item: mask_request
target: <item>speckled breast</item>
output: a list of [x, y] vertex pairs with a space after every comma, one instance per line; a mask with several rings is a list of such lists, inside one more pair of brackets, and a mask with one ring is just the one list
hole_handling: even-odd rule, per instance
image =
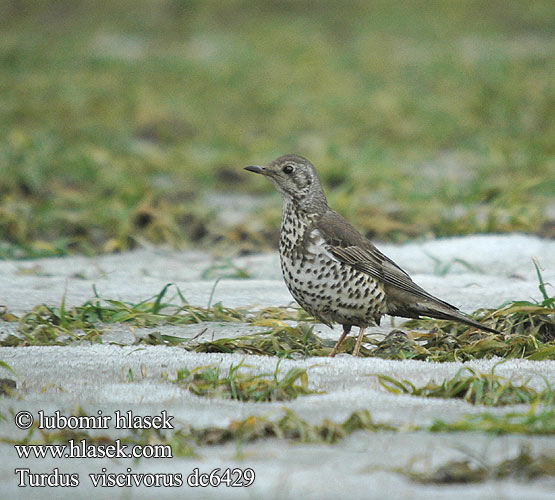
[[330, 251], [319, 231], [315, 227], [314, 222], [307, 217], [299, 217], [284, 211], [280, 236], [280, 256], [282, 272], [287, 286], [296, 301], [308, 312], [323, 322], [329, 324], [337, 322], [344, 325], [365, 326], [377, 323], [385, 310], [385, 296], [382, 286], [376, 280], [352, 267], [337, 260]]

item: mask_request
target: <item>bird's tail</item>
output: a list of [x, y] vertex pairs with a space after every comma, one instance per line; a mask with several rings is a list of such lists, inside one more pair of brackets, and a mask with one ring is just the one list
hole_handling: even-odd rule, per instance
[[418, 319], [424, 316], [432, 318], [457, 321], [476, 328], [493, 333], [500, 333], [499, 331], [481, 324], [462, 313], [455, 307], [445, 302], [437, 300], [437, 302], [429, 300], [424, 301], [420, 301], [410, 304], [405, 304], [401, 307], [396, 307], [391, 311], [396, 315], [405, 317]]
[[432, 318], [449, 320], [457, 321], [476, 328], [493, 333], [500, 333], [499, 331], [484, 325], [468, 317], [456, 309], [452, 310], [440, 308], [427, 308], [418, 314], [425, 316], [432, 317]]

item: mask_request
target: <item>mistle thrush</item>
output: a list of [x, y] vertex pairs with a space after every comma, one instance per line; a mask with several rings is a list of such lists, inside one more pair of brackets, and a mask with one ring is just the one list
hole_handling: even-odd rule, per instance
[[273, 182], [283, 198], [283, 208], [280, 235], [279, 249], [282, 273], [286, 284], [293, 297], [306, 311], [325, 324], [341, 323], [344, 331], [331, 353], [332, 357], [337, 353], [341, 344], [354, 325], [361, 328], [352, 354], [357, 356], [362, 342], [364, 329], [370, 325], [379, 325], [383, 314], [411, 318], [428, 317], [458, 321], [483, 330], [497, 332], [461, 314], [456, 307], [433, 296], [412, 281], [409, 275], [390, 259], [383, 254], [366, 238], [357, 231], [345, 218], [329, 207], [315, 167], [306, 159], [297, 155], [284, 155], [265, 166], [247, 166], [246, 170], [263, 175]]

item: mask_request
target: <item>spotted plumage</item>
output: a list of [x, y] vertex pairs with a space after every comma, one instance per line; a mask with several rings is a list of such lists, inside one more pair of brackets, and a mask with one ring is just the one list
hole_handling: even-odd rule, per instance
[[284, 155], [265, 166], [248, 166], [246, 170], [264, 175], [270, 179], [283, 196], [283, 206], [279, 248], [282, 273], [287, 286], [295, 300], [309, 313], [327, 325], [338, 323], [343, 324], [343, 333], [330, 356], [335, 355], [352, 326], [358, 326], [360, 330], [353, 354], [358, 355], [364, 330], [367, 326], [378, 324], [384, 314], [413, 318], [418, 318], [423, 315], [436, 318], [456, 320], [487, 331], [495, 331], [472, 320], [459, 312], [457, 308], [433, 296], [414, 283], [407, 273], [378, 250], [373, 244], [350, 225], [346, 219], [329, 207], [316, 170], [309, 161], [299, 155]]

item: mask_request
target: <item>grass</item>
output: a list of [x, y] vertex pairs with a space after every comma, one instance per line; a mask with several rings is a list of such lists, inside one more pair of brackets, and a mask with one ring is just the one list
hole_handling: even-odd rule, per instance
[[555, 434], [555, 411], [552, 407], [544, 408], [538, 411], [534, 404], [527, 413], [517, 412], [513, 412], [502, 414], [485, 413], [466, 415], [454, 422], [448, 423], [437, 419], [431, 426], [429, 430], [433, 432], [484, 432], [497, 435], [514, 433], [521, 434], [530, 434], [551, 435]]
[[439, 384], [430, 380], [425, 386], [417, 387], [408, 380], [399, 380], [393, 377], [382, 375], [376, 375], [381, 385], [391, 393], [400, 394], [408, 394], [421, 397], [430, 397], [448, 399], [461, 399], [474, 405], [495, 406], [541, 403], [547, 405], [555, 405], [555, 397], [547, 380], [545, 390], [539, 392], [525, 383], [514, 384], [512, 380], [494, 374], [495, 367], [488, 373], [480, 373], [468, 367], [461, 367], [453, 377], [444, 380]]
[[[298, 309], [272, 307], [252, 312], [247, 309], [226, 308], [220, 302], [205, 308], [189, 305], [181, 290], [175, 285], [176, 295], [167, 302], [165, 298], [172, 284], [168, 284], [158, 294], [136, 303], [101, 298], [93, 286], [94, 297], [86, 301], [83, 305], [69, 308], [65, 307], [65, 297], [59, 307], [55, 307], [42, 304], [20, 317], [10, 312], [4, 307], [0, 309], [0, 320], [7, 322], [19, 322], [18, 335], [10, 334], [0, 341], [0, 345], [6, 346], [27, 345], [65, 345], [74, 341], [101, 341], [103, 324], [126, 323], [141, 327], [152, 327], [160, 325], [184, 325], [208, 322], [239, 323], [249, 323], [255, 326], [268, 326], [277, 331], [275, 335], [283, 334], [283, 343], [276, 340], [269, 341], [277, 349], [287, 349], [285, 337], [290, 333], [296, 346], [305, 345], [312, 338], [318, 338], [311, 334], [311, 328], [303, 325], [296, 328], [288, 326], [284, 321], [304, 321], [310, 317], [303, 311]], [[180, 344], [192, 339], [161, 334], [154, 332], [144, 342], [155, 344], [165, 343]], [[231, 339], [204, 344], [194, 344], [189, 348], [209, 352], [229, 352], [226, 342]], [[251, 348], [260, 353], [264, 353], [253, 344]], [[180, 299], [178, 303], [170, 302], [176, 298]]]
[[219, 366], [200, 366], [191, 370], [184, 368], [177, 371], [177, 377], [173, 382], [198, 396], [213, 398], [221, 398], [242, 401], [264, 402], [273, 401], [288, 401], [296, 398], [301, 395], [316, 393], [308, 388], [308, 377], [306, 369], [292, 368], [279, 378], [279, 361], [273, 374], [250, 374], [240, 373], [240, 369], [247, 366], [242, 362], [237, 365], [231, 365], [227, 374], [222, 374]]
[[297, 327], [289, 326], [279, 321], [275, 321], [270, 325], [269, 331], [232, 338], [224, 338], [212, 341], [194, 343], [184, 348], [197, 352], [227, 353], [236, 352], [247, 354], [268, 355], [291, 358], [311, 356], [327, 356], [331, 350], [333, 342], [328, 342], [326, 346], [324, 341], [314, 334], [312, 326], [301, 324]]
[[509, 478], [523, 481], [528, 481], [546, 476], [555, 476], [555, 454], [541, 453], [534, 456], [530, 451], [529, 447], [523, 446], [516, 457], [504, 460], [498, 463], [490, 465], [474, 460], [451, 461], [429, 473], [422, 473], [410, 472], [409, 477], [415, 481], [425, 483], [445, 484], [460, 483], [472, 483]]
[[36, 307], [30, 312], [19, 318], [6, 310], [0, 315], [0, 319], [11, 322], [19, 321], [18, 331], [21, 336], [10, 335], [2, 341], [2, 345], [63, 345], [76, 340], [101, 341], [102, 323], [130, 323], [136, 326], [150, 327], [162, 324], [187, 324], [208, 321], [240, 321], [245, 319], [246, 312], [223, 307], [220, 303], [208, 308], [201, 308], [188, 305], [180, 290], [176, 287], [178, 296], [183, 300], [181, 306], [163, 301], [171, 285], [169, 283], [156, 295], [136, 303], [110, 299], [101, 299], [94, 288], [94, 297], [78, 307], [65, 308], [65, 298], [59, 307], [51, 307], [44, 304]]
[[[553, 409], [535, 413], [533, 409], [527, 414], [515, 413], [498, 416], [483, 414], [468, 416], [459, 421], [449, 425], [438, 421], [428, 427], [402, 427], [374, 422], [368, 410], [357, 410], [342, 422], [335, 422], [325, 419], [319, 424], [311, 424], [302, 419], [291, 410], [285, 408], [282, 416], [277, 419], [251, 415], [241, 420], [233, 421], [226, 427], [207, 427], [199, 428], [191, 426], [176, 428], [171, 432], [150, 429], [134, 430], [129, 434], [120, 438], [123, 444], [171, 444], [174, 456], [198, 456], [197, 447], [221, 445], [232, 441], [239, 445], [265, 439], [285, 439], [293, 443], [320, 444], [335, 444], [355, 432], [362, 430], [368, 432], [406, 432], [421, 431], [442, 432], [449, 431], [466, 432], [509, 433], [551, 435], [555, 433]], [[66, 443], [72, 438], [75, 442], [85, 438], [88, 443], [97, 443], [110, 444], [114, 439], [98, 434], [91, 435], [88, 431], [61, 430], [52, 432], [37, 429], [36, 422], [23, 439], [0, 438], [0, 441], [11, 444], [39, 444]], [[38, 430], [39, 436], [35, 437]]]
[[241, 441], [253, 441], [265, 437], [284, 438], [296, 442], [322, 444], [332, 444], [359, 430], [374, 432], [380, 430], [392, 430], [389, 425], [375, 423], [366, 409], [353, 412], [346, 420], [340, 423], [335, 423], [326, 419], [320, 424], [310, 424], [300, 418], [290, 410], [286, 409], [284, 414], [278, 421], [270, 421], [264, 418], [251, 416], [241, 421], [232, 422], [228, 428], [237, 434]]
[[220, 261], [210, 267], [202, 273], [201, 278], [204, 279], [211, 279], [216, 278], [220, 279], [224, 278], [233, 279], [247, 279], [252, 277], [248, 270], [237, 266], [229, 257], [225, 259], [220, 259]]
[[[64, 345], [77, 341], [102, 342], [103, 324], [124, 323], [136, 326], [153, 328], [160, 325], [202, 324], [206, 322], [239, 323], [266, 328], [263, 332], [230, 338], [222, 338], [210, 341], [199, 341], [193, 338], [162, 334], [156, 331], [139, 341], [149, 344], [179, 345], [188, 350], [199, 352], [240, 353], [294, 358], [299, 357], [329, 355], [334, 344], [333, 340], [324, 340], [314, 333], [312, 323], [316, 321], [300, 309], [272, 307], [254, 311], [224, 307], [220, 302], [205, 308], [189, 305], [181, 289], [175, 287], [174, 297], [167, 297], [173, 284], [168, 284], [158, 294], [136, 303], [101, 298], [94, 289], [94, 297], [80, 306], [67, 308], [63, 299], [60, 307], [40, 305], [20, 318], [5, 309], [0, 310], [0, 320], [19, 323], [18, 335], [10, 334], [0, 340], [1, 346], [32, 345]], [[412, 359], [442, 362], [494, 358], [555, 359], [555, 298], [548, 295], [540, 272], [537, 268], [541, 301], [514, 301], [497, 309], [480, 310], [472, 316], [479, 321], [499, 329], [499, 334], [484, 332], [454, 322], [430, 320], [411, 320], [403, 324], [410, 331], [393, 330], [383, 339], [366, 336], [360, 355], [380, 357], [386, 359]], [[341, 350], [351, 353], [355, 339], [349, 336]]]
[[[526, 10], [518, 0], [486, 2], [354, 1], [344, 5], [329, 1], [319, 4], [245, 0], [194, 2], [176, 0], [25, 1], [0, 4], [0, 25], [5, 42], [0, 49], [0, 258], [123, 251], [148, 241], [176, 246], [226, 244], [242, 250], [274, 245], [279, 221], [279, 197], [269, 184], [242, 171], [242, 166], [296, 151], [316, 162], [333, 205], [368, 235], [389, 240], [483, 232], [527, 231], [553, 237], [555, 225], [548, 215], [554, 186], [551, 179], [554, 130], [552, 80], [555, 62], [552, 40], [554, 16], [551, 1], [539, 0]], [[205, 195], [216, 192], [272, 196], [268, 208], [249, 210], [243, 219], [224, 225]]]
[[[232, 422], [226, 427], [214, 427], [198, 428], [186, 426], [170, 433], [157, 430], [133, 430], [130, 435], [120, 439], [125, 444], [172, 444], [172, 450], [176, 444], [181, 451], [180, 456], [195, 456], [195, 447], [219, 445], [234, 441], [238, 443], [249, 442], [271, 438], [285, 439], [298, 443], [333, 444], [359, 430], [374, 432], [378, 430], [394, 430], [388, 425], [374, 423], [368, 410], [356, 411], [343, 422], [335, 423], [326, 419], [320, 424], [310, 424], [297, 416], [293, 411], [286, 409], [280, 419], [272, 420], [264, 417], [250, 416], [242, 420]], [[100, 435], [91, 435], [86, 431], [63, 430], [50, 432], [38, 429], [36, 422], [23, 439], [0, 438], [1, 441], [13, 444], [41, 444], [66, 443], [71, 439], [78, 441], [85, 439], [93, 444], [98, 443], [112, 444], [113, 439]], [[37, 430], [40, 435], [35, 437]]]

